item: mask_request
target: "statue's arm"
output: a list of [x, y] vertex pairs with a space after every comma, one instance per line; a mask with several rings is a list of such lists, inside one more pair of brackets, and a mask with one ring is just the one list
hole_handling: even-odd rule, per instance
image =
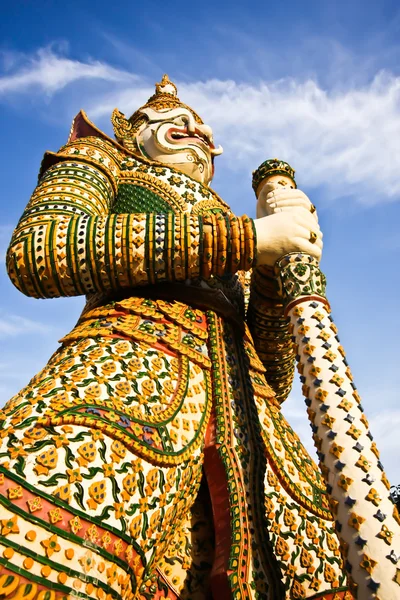
[[[292, 386], [296, 354], [289, 323], [285, 316], [282, 301], [278, 293], [278, 285], [273, 267], [278, 259], [292, 252], [300, 252], [320, 260], [322, 248], [322, 237], [316, 216], [315, 209], [306, 195], [302, 192], [289, 186], [290, 178], [285, 186], [275, 183], [265, 185], [258, 197], [256, 224], [266, 221], [268, 225], [267, 230], [271, 233], [264, 240], [259, 238], [258, 252], [265, 248], [266, 259], [263, 266], [257, 266], [253, 271], [251, 280], [247, 319], [257, 352], [266, 369], [267, 380], [275, 392], [278, 400], [282, 402], [286, 399]], [[270, 235], [276, 224], [277, 235]], [[278, 227], [279, 223], [283, 223], [283, 227]]]
[[290, 324], [284, 314], [284, 308], [281, 300], [277, 294], [277, 284], [273, 269], [264, 265], [253, 270], [251, 280], [249, 301], [247, 311], [247, 322], [249, 326], [257, 353], [265, 368], [267, 381], [274, 391], [279, 402], [283, 402], [287, 397], [292, 387], [295, 365], [295, 351], [290, 328]]
[[81, 140], [65, 145], [58, 154], [46, 153], [44, 160], [45, 164], [37, 186], [13, 234], [7, 254], [7, 269], [11, 280], [18, 289], [29, 296], [41, 298], [78, 295], [111, 287], [111, 277], [104, 267], [111, 259], [106, 248], [109, 230], [112, 226], [109, 213], [115, 195], [118, 170], [118, 158], [115, 152], [110, 151], [110, 144], [94, 138], [83, 146]]
[[109, 142], [96, 138], [83, 138], [66, 145], [58, 154], [47, 154], [45, 170], [14, 232], [7, 255], [8, 273], [15, 286], [26, 295], [38, 298], [81, 295], [98, 291], [110, 291], [165, 281], [180, 281], [200, 275], [204, 277], [252, 267], [254, 252], [252, 219], [231, 217], [221, 222], [213, 215], [205, 216], [161, 214], [112, 214], [112, 207], [117, 192], [120, 152]]

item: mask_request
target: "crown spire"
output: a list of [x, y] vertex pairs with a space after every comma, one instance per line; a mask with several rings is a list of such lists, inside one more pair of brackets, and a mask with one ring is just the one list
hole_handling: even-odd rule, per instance
[[155, 86], [156, 91], [156, 95], [163, 94], [169, 94], [175, 97], [177, 97], [177, 89], [176, 85], [172, 82], [170, 80], [168, 75], [164, 74], [161, 80], [161, 82], [156, 83]]
[[181, 107], [190, 111], [193, 115], [197, 123], [202, 124], [203, 122], [197, 113], [191, 108], [179, 100], [177, 93], [177, 88], [175, 84], [171, 82], [167, 74], [164, 74], [160, 82], [155, 83], [155, 92], [148, 100], [145, 105], [136, 111], [129, 119], [134, 128], [139, 124], [142, 124], [144, 119], [143, 110], [147, 108], [151, 108], [156, 111], [172, 110], [172, 109]]

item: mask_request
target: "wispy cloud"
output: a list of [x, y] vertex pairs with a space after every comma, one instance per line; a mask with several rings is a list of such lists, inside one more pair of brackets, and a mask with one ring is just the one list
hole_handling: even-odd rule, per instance
[[400, 78], [381, 71], [371, 83], [363, 87], [337, 91], [322, 89], [314, 80], [300, 81], [289, 79], [255, 85], [241, 85], [233, 81], [227, 82], [213, 81], [187, 86], [182, 95], [189, 103], [196, 102], [196, 108], [204, 113], [233, 153], [235, 169], [241, 164], [255, 167], [260, 156], [268, 157], [279, 156], [294, 164], [300, 176], [300, 183], [311, 187], [324, 186], [331, 198], [336, 195], [357, 197], [363, 203], [371, 205], [382, 201], [400, 199], [400, 193], [398, 140], [400, 133]]
[[54, 329], [48, 325], [32, 320], [28, 318], [16, 315], [4, 313], [0, 315], [0, 339], [15, 337], [21, 335], [27, 335], [33, 333], [46, 333]]
[[[278, 156], [292, 163], [298, 172], [299, 185], [311, 190], [319, 187], [321, 200], [330, 201], [339, 198], [351, 198], [357, 202], [366, 205], [398, 201], [400, 197], [400, 155], [398, 151], [398, 140], [400, 136], [400, 78], [388, 71], [379, 71], [367, 83], [345, 82], [338, 80], [334, 86], [324, 87], [314, 78], [303, 79], [293, 77], [270, 81], [246, 82], [214, 79], [202, 82], [178, 83], [180, 97], [199, 112], [214, 128], [217, 142], [225, 147], [226, 154], [219, 164], [248, 178], [251, 171], [258, 166], [261, 157], [268, 158]], [[71, 59], [47, 47], [11, 66], [0, 80], [0, 97], [9, 94], [41, 93], [53, 94], [69, 85], [74, 91], [74, 99], [80, 95], [90, 117], [99, 121], [101, 127], [116, 105], [128, 115], [144, 102], [154, 90], [146, 78], [95, 60], [80, 61]], [[90, 90], [82, 83], [89, 78], [101, 82]]]
[[0, 95], [31, 92], [34, 88], [40, 93], [52, 94], [61, 90], [69, 84], [83, 80], [96, 79], [115, 83], [125, 81], [133, 82], [136, 78], [135, 76], [98, 61], [92, 60], [85, 62], [73, 60], [56, 52], [51, 48], [42, 48], [30, 56], [19, 55], [13, 62], [11, 53], [7, 53], [3, 63], [6, 67], [5, 73], [0, 79]]
[[[323, 187], [326, 200], [341, 197], [352, 197], [362, 204], [371, 205], [386, 201], [400, 200], [400, 155], [398, 151], [398, 140], [400, 136], [400, 78], [385, 72], [377, 74], [372, 82], [362, 87], [337, 90], [322, 89], [315, 80], [301, 81], [290, 79], [254, 84], [215, 80], [178, 85], [180, 98], [191, 105], [213, 125], [217, 141], [224, 146], [229, 169], [246, 173], [258, 166], [260, 157], [279, 156], [295, 165], [298, 172], [300, 185], [310, 188]], [[142, 85], [113, 91], [100, 98], [93, 99], [88, 110], [95, 119], [108, 115], [116, 105], [129, 114], [151, 93], [152, 88]]]

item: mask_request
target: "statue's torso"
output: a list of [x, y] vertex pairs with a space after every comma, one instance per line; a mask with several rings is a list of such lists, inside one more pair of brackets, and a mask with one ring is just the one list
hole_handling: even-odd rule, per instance
[[[150, 163], [146, 163], [130, 156], [123, 159], [120, 167], [117, 194], [110, 212], [114, 214], [150, 213], [180, 215], [201, 215], [211, 212], [215, 214], [227, 214], [231, 212], [229, 206], [212, 190], [186, 175], [168, 167]], [[158, 296], [157, 292], [168, 299], [180, 299], [185, 303], [209, 307], [215, 309], [221, 304], [221, 312], [237, 313], [238, 318], [244, 317], [244, 295], [241, 275], [227, 275], [222, 277], [211, 276], [207, 281], [201, 278], [187, 279], [184, 284], [160, 284], [156, 287], [127, 290], [123, 293], [124, 297], [149, 295], [153, 298]], [[88, 295], [86, 309], [99, 306], [112, 298], [101, 293]], [[186, 288], [182, 294], [182, 286]], [[214, 295], [218, 291], [218, 298]], [[214, 296], [214, 301], [210, 299]]]

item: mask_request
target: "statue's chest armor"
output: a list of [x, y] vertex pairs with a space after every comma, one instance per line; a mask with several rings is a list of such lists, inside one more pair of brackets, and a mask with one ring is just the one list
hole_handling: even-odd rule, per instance
[[215, 192], [184, 174], [163, 166], [147, 165], [129, 157], [122, 165], [119, 179], [118, 192], [112, 211], [117, 214], [124, 213], [166, 213], [171, 212], [178, 214], [183, 212], [197, 214], [211, 211], [216, 212], [229, 212], [229, 207], [219, 197]]
[[[230, 213], [229, 206], [223, 202], [215, 192], [184, 174], [165, 166], [146, 164], [133, 158], [128, 158], [122, 164], [118, 182], [118, 193], [111, 212], [118, 214], [135, 213], [141, 214], [148, 213], [164, 214], [171, 212], [176, 215], [184, 213], [198, 215], [209, 212], [218, 213]], [[242, 313], [243, 299], [243, 288], [237, 276], [228, 275], [223, 277], [212, 277], [206, 281], [199, 279], [192, 281], [191, 285], [222, 290], [227, 299], [238, 308], [239, 313]]]

